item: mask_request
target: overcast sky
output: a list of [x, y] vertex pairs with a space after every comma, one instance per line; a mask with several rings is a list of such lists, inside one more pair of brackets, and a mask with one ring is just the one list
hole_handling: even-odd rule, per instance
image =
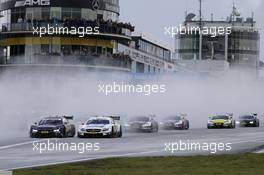
[[[198, 14], [199, 0], [120, 0], [121, 14], [120, 18], [122, 21], [129, 22], [136, 26], [136, 31], [142, 32], [148, 36], [164, 43], [172, 48], [174, 47], [174, 41], [168, 36], [164, 34], [164, 26], [179, 26], [183, 22], [186, 11]], [[262, 35], [261, 41], [262, 43], [264, 37], [264, 0], [234, 0], [235, 3], [243, 18], [250, 17], [253, 11], [255, 13], [255, 17], [257, 24], [260, 29], [261, 37]], [[210, 19], [211, 13], [214, 13], [214, 19], [226, 19], [226, 17], [231, 15], [233, 0], [203, 0], [203, 16], [208, 19]], [[262, 55], [264, 55], [264, 48], [263, 44], [261, 44]]]

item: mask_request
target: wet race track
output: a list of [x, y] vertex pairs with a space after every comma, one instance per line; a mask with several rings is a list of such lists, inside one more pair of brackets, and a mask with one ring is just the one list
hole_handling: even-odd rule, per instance
[[[163, 131], [161, 130], [157, 133], [124, 133], [122, 138], [96, 138], [80, 139], [76, 137], [75, 138], [49, 139], [31, 139], [25, 134], [18, 134], [12, 138], [1, 139], [0, 144], [0, 169], [7, 170], [45, 165], [49, 165], [81, 161], [114, 157], [150, 156], [179, 156], [202, 155], [208, 155], [216, 152], [216, 154], [224, 154], [250, 152], [254, 152], [264, 144], [264, 127], [258, 128], [247, 128], [225, 129], [218, 129], [208, 130], [204, 128], [181, 131]], [[77, 150], [45, 150], [40, 152], [39, 147], [40, 143], [61, 143], [70, 145], [73, 144], [77, 145], [88, 144], [88, 149], [82, 153], [81, 148]], [[198, 149], [198, 147], [190, 149], [186, 146], [189, 143], [202, 144], [206, 143], [212, 145], [217, 144], [221, 144], [221, 149], [214, 150], [215, 146], [208, 150], [204, 146], [203, 149]], [[180, 143], [187, 144], [181, 148], [177, 147]], [[222, 145], [230, 145], [231, 151]]]

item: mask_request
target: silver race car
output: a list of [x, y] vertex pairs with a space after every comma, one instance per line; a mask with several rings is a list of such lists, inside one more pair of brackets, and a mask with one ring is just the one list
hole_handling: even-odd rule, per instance
[[89, 119], [79, 127], [78, 132], [78, 136], [79, 138], [92, 137], [112, 137], [110, 138], [117, 137], [122, 137], [122, 127], [120, 121], [120, 116], [103, 116], [101, 117], [92, 117]]

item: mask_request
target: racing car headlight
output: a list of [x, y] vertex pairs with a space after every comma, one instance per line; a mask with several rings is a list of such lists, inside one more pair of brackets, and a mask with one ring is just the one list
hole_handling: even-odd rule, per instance
[[33, 134], [34, 133], [38, 132], [38, 130], [36, 129], [32, 129]]
[[60, 129], [54, 129], [56, 130], [52, 130], [55, 132], [60, 132]]
[[229, 124], [233, 122], [229, 120], [224, 122], [225, 124]]
[[79, 130], [83, 132], [87, 131], [86, 130], [85, 128], [80, 128]]
[[176, 121], [175, 125], [178, 125], [181, 124], [179, 125], [183, 124], [183, 121], [181, 120], [177, 122]]
[[213, 124], [213, 122], [209, 120], [208, 123], [209, 124]]
[[150, 122], [145, 123], [147, 124], [141, 125], [144, 127], [150, 127], [152, 123]]
[[250, 124], [254, 124], [253, 120], [252, 122], [251, 120]]
[[109, 131], [111, 129], [109, 128], [103, 128], [102, 132], [103, 131]]

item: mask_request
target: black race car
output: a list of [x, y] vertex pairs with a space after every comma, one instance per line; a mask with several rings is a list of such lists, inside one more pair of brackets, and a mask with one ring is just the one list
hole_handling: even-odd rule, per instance
[[239, 117], [238, 123], [240, 127], [258, 127], [260, 126], [260, 122], [258, 118], [257, 119], [257, 114], [250, 114], [248, 115], [243, 115]]
[[154, 118], [154, 116], [138, 116], [130, 119], [125, 125], [125, 129], [128, 131], [145, 132], [158, 132], [159, 128], [158, 123]]
[[177, 115], [173, 116], [170, 116], [165, 118], [160, 121], [160, 127], [163, 129], [168, 130], [172, 129], [179, 130], [188, 130], [189, 128], [189, 120], [186, 119], [186, 115]]
[[47, 138], [58, 137], [58, 138], [63, 137], [74, 137], [76, 132], [75, 127], [73, 124], [70, 124], [69, 120], [73, 120], [73, 117], [71, 116], [64, 116], [60, 117], [56, 116], [57, 117], [47, 117], [41, 120], [30, 127], [30, 137], [35, 138], [39, 138], [43, 137]]

